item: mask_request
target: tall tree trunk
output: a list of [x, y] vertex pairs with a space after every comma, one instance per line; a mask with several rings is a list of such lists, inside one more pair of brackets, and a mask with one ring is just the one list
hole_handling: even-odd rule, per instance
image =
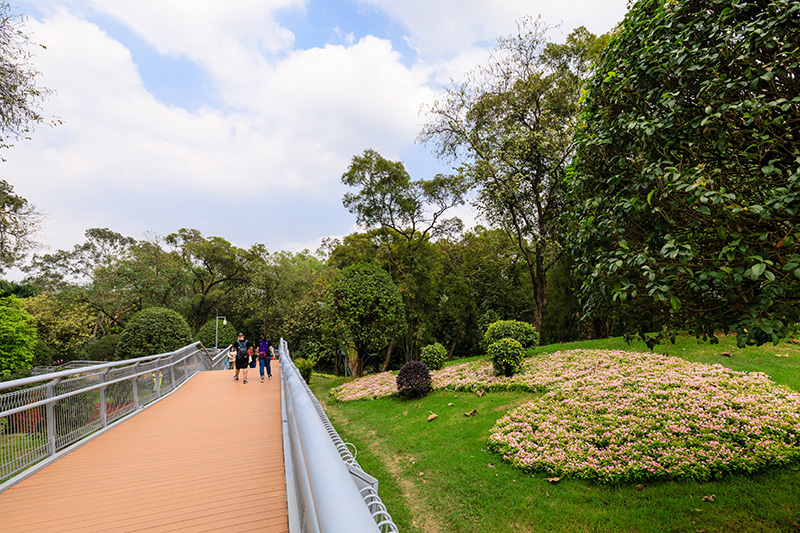
[[363, 353], [357, 347], [352, 344], [348, 346], [348, 354], [349, 364], [350, 370], [352, 375], [359, 377], [363, 377], [363, 358], [358, 354]]
[[447, 360], [452, 361], [453, 356], [455, 348], [461, 336], [464, 332], [464, 328], [462, 326], [452, 341], [448, 350], [448, 355]]
[[395, 340], [393, 337], [392, 340], [387, 350], [386, 356], [382, 369], [383, 373], [388, 371], [391, 359], [393, 348], [395, 344]]

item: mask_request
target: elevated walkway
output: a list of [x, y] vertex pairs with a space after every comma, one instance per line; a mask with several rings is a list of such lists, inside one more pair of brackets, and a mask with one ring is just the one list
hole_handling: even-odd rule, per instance
[[233, 371], [200, 372], [176, 392], [0, 494], [0, 532], [102, 532], [249, 531], [288, 532], [281, 411], [280, 372], [278, 361], [272, 361], [273, 379], [260, 384], [257, 369], [249, 369], [249, 384], [232, 381]]

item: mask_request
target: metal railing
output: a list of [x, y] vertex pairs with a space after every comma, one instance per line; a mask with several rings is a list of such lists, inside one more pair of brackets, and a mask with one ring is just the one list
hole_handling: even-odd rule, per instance
[[42, 468], [87, 439], [93, 438], [116, 423], [122, 418], [141, 409], [176, 390], [199, 371], [222, 368], [226, 354], [211, 354], [198, 342], [172, 352], [145, 357], [64, 370], [6, 382], [0, 382], [0, 492]]
[[285, 339], [281, 339], [279, 346], [282, 388], [282, 412], [288, 512], [290, 531], [308, 533], [327, 532], [357, 533], [378, 531], [383, 533], [398, 532], [397, 528], [378, 494], [378, 481], [363, 470], [331, 424], [321, 405], [306, 384], [290, 357]]

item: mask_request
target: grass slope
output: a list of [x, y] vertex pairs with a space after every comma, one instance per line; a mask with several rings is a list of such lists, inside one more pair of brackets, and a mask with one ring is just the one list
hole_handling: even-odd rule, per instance
[[[709, 482], [660, 482], [637, 487], [628, 485], [610, 486], [565, 479], [552, 485], [541, 474], [529, 475], [501, 461], [500, 456], [487, 450], [488, 431], [507, 411], [530, 400], [535, 395], [523, 392], [493, 392], [480, 397], [473, 393], [438, 391], [423, 399], [408, 401], [396, 397], [367, 401], [338, 403], [331, 400], [327, 392], [344, 380], [314, 377], [311, 385], [343, 439], [357, 445], [359, 463], [380, 481], [380, 494], [402, 532], [604, 531], [609, 532], [762, 532], [800, 532], [800, 469], [797, 465], [749, 476], [732, 476]], [[692, 338], [679, 338], [677, 343], [656, 350], [697, 362], [720, 363], [736, 370], [767, 372], [775, 381], [800, 391], [800, 346], [791, 344], [736, 349], [734, 337], [726, 337], [717, 345], [699, 344]], [[538, 347], [536, 353], [578, 348], [646, 350], [643, 343], [625, 344], [620, 338]], [[476, 408], [475, 416], [463, 415]], [[439, 415], [428, 423], [429, 414]], [[702, 499], [714, 495], [714, 501]]]

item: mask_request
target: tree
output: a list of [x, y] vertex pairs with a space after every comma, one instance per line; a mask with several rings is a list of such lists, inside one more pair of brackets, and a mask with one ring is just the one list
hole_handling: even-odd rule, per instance
[[249, 281], [247, 265], [257, 257], [264, 250], [259, 249], [255, 252], [249, 252], [232, 245], [226, 240], [220, 237], [205, 238], [197, 229], [182, 229], [167, 236], [166, 243], [174, 247], [179, 254], [189, 275], [192, 299], [189, 304], [188, 314], [193, 330], [197, 331], [219, 307], [230, 303], [232, 293], [236, 288], [244, 285]]
[[47, 346], [57, 359], [65, 361], [76, 359], [78, 350], [92, 335], [92, 329], [95, 323], [95, 316], [92, 310], [88, 305], [79, 303], [70, 303], [57, 295], [49, 294], [42, 294], [22, 301], [23, 308], [34, 317], [37, 334], [37, 338]]
[[12, 16], [9, 4], [4, 0], [0, 2], [0, 149], [10, 147], [12, 140], [26, 137], [35, 125], [49, 122], [40, 114], [39, 106], [52, 91], [48, 89], [37, 86], [36, 79], [40, 73], [29, 63], [32, 56], [30, 49], [31, 41], [22, 31], [23, 20]]
[[[311, 290], [315, 282], [326, 268], [323, 260], [315, 256], [307, 250], [295, 253], [283, 251], [267, 254], [266, 251], [248, 265], [249, 282], [237, 301], [246, 317], [245, 323], [253, 325], [246, 330], [253, 330], [256, 336], [265, 331], [273, 338], [277, 338], [307, 292]], [[293, 354], [297, 348], [296, 339], [290, 339], [290, 348]]]
[[499, 319], [532, 320], [534, 304], [525, 258], [519, 248], [506, 232], [499, 229], [489, 230], [482, 226], [478, 226], [456, 239], [442, 239], [436, 243], [440, 263], [447, 266], [441, 270], [438, 292], [439, 299], [436, 311], [435, 338], [449, 343], [448, 358], [452, 358], [457, 352], [461, 356], [472, 356], [481, 352], [481, 339], [486, 325]]
[[136, 313], [121, 334], [115, 349], [115, 353], [118, 359], [125, 359], [142, 357], [174, 351], [191, 343], [192, 337], [190, 328], [184, 317], [170, 309], [154, 307]]
[[354, 344], [357, 355], [356, 361], [351, 361], [351, 366], [355, 367], [354, 373], [362, 377], [364, 361], [368, 356], [370, 349], [381, 349], [386, 347], [394, 336], [401, 333], [405, 329], [404, 318], [405, 314], [401, 297], [391, 278], [386, 271], [375, 265], [364, 263], [346, 267], [336, 276], [326, 292], [325, 302], [334, 314], [337, 326], [345, 333], [349, 341]]
[[4, 180], [0, 180], [0, 274], [6, 269], [19, 264], [27, 252], [37, 245], [33, 238], [39, 228], [41, 216], [31, 204], [24, 198], [14, 194], [13, 187]]
[[570, 179], [572, 249], [583, 284], [583, 304], [589, 306], [588, 296], [602, 295], [586, 310], [596, 316], [607, 310], [608, 302], [616, 302], [643, 335], [648, 324], [667, 333], [679, 327], [711, 340], [715, 331], [736, 331], [740, 346], [780, 340], [788, 323], [797, 321], [800, 307], [800, 100], [800, 3], [790, 0], [728, 2], [641, 0], [633, 5], [605, 53], [589, 86], [576, 160]]
[[197, 335], [197, 340], [203, 344], [207, 349], [211, 350], [215, 347], [223, 348], [236, 343], [238, 330], [230, 321], [225, 321], [219, 320], [215, 318], [206, 322], [200, 329]]
[[28, 370], [34, 355], [34, 347], [36, 343], [36, 333], [33, 317], [23, 309], [19, 299], [13, 296], [0, 297], [0, 378], [7, 379], [21, 375]]
[[335, 327], [335, 319], [329, 306], [325, 301], [325, 296], [328, 288], [338, 271], [333, 268], [326, 268], [295, 304], [284, 320], [283, 329], [292, 353], [308, 359], [313, 359], [315, 363], [321, 366], [332, 367], [334, 372], [338, 377], [343, 367], [343, 351], [346, 347], [346, 340], [342, 335], [338, 336]]
[[[460, 232], [463, 226], [459, 218], [444, 219], [443, 215], [453, 207], [463, 204], [467, 187], [463, 180], [456, 176], [440, 174], [429, 180], [412, 180], [402, 163], [387, 160], [373, 150], [367, 150], [360, 156], [355, 156], [342, 178], [344, 184], [359, 189], [356, 193], [347, 192], [343, 200], [344, 206], [357, 216], [357, 223], [369, 229], [377, 229], [376, 235], [385, 252], [389, 264], [387, 269], [400, 287], [407, 315], [406, 358], [413, 356], [421, 341], [419, 328], [424, 310], [431, 307], [425, 295], [434, 296], [429, 286], [432, 278], [430, 270], [424, 262], [429, 259], [431, 239]], [[388, 369], [391, 356], [390, 347], [383, 368]]]
[[462, 174], [478, 188], [475, 204], [488, 222], [507, 231], [524, 254], [532, 283], [535, 305], [533, 322], [538, 331], [542, 331], [547, 302], [547, 272], [563, 255], [560, 217], [564, 204], [563, 181], [574, 150], [573, 136], [578, 117], [578, 106], [584, 79], [607, 38], [598, 38], [583, 28], [572, 31], [564, 45], [549, 43], [547, 37], [548, 27], [536, 19], [527, 17], [519, 21], [519, 35], [503, 37], [486, 67], [479, 67], [470, 74], [467, 82], [445, 90], [442, 99], [427, 110], [428, 120], [419, 137], [425, 142], [434, 144], [439, 157], [450, 159], [465, 158]]
[[124, 236], [107, 228], [91, 228], [85, 231], [86, 243], [75, 245], [71, 251], [59, 250], [54, 253], [33, 257], [30, 265], [24, 268], [28, 276], [28, 281], [42, 288], [45, 292], [58, 293], [63, 298], [71, 297], [74, 302], [85, 304], [92, 308], [96, 314], [96, 323], [92, 335], [105, 334], [120, 326], [125, 315], [137, 311], [136, 299], [131, 299], [124, 280], [115, 274], [115, 267], [136, 243], [135, 239]]
[[165, 250], [161, 239], [152, 235], [148, 240], [134, 241], [112, 265], [104, 269], [103, 279], [107, 281], [109, 286], [115, 286], [124, 291], [126, 300], [136, 311], [156, 306], [170, 308], [182, 313], [188, 312], [188, 302], [190, 294], [190, 276], [178, 252]]
[[[40, 113], [39, 105], [51, 92], [47, 89], [37, 86], [36, 79], [39, 74], [31, 64], [30, 40], [22, 31], [22, 20], [12, 17], [10, 6], [4, 0], [0, 0], [0, 149], [9, 148], [12, 140], [26, 137], [36, 124], [48, 123]], [[35, 246], [33, 238], [39, 227], [41, 216], [26, 199], [14, 194], [12, 185], [0, 179], [0, 273], [19, 263], [25, 253]]]

